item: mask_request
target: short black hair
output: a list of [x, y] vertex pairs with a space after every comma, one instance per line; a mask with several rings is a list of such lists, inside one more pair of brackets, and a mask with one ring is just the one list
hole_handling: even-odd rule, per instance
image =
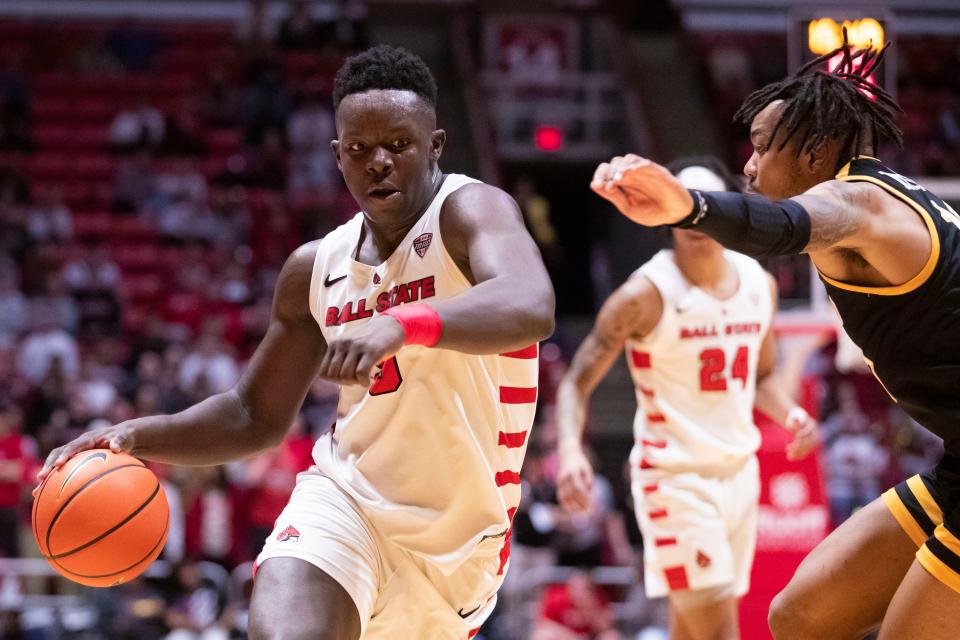
[[702, 167], [710, 171], [719, 177], [723, 183], [725, 190], [738, 193], [742, 191], [741, 185], [728, 168], [721, 160], [714, 156], [706, 155], [698, 156], [686, 156], [677, 158], [670, 162], [666, 167], [672, 174], [676, 175], [685, 169], [693, 167]]
[[[735, 115], [733, 120], [749, 125], [759, 112], [775, 101], [782, 100], [785, 107], [770, 137], [771, 142], [781, 128], [787, 132], [778, 147], [781, 151], [792, 137], [799, 135], [797, 154], [817, 147], [828, 140], [842, 140], [843, 144], [836, 168], [840, 169], [859, 152], [865, 134], [869, 135], [869, 142], [875, 149], [886, 140], [902, 146], [902, 132], [894, 122], [895, 114], [903, 111], [887, 91], [868, 80], [869, 75], [878, 67], [890, 43], [877, 50], [873, 48], [854, 52], [848, 41], [845, 27], [841, 47], [806, 64], [792, 77], [766, 86], [750, 94]], [[839, 53], [843, 55], [839, 65], [833, 73], [817, 67]]]
[[388, 45], [377, 45], [347, 59], [337, 72], [334, 80], [333, 97], [334, 108], [338, 109], [342, 99], [348, 95], [379, 89], [410, 90], [426, 101], [431, 107], [436, 108], [438, 91], [434, 77], [425, 63], [420, 57], [405, 49]]

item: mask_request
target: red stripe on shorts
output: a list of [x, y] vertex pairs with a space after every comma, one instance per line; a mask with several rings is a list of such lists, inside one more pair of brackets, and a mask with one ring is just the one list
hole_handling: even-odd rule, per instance
[[640, 469], [650, 469], [655, 468], [653, 464], [649, 462], [646, 458], [641, 459], [641, 460], [639, 465]]
[[520, 484], [520, 476], [518, 472], [514, 471], [500, 471], [495, 474], [495, 482], [498, 487], [510, 484]]
[[639, 368], [651, 368], [651, 358], [649, 353], [631, 350], [631, 357], [634, 367]]
[[667, 516], [667, 509], [658, 509], [652, 511], [647, 514], [650, 519], [657, 519], [662, 518]]
[[671, 546], [677, 544], [677, 537], [668, 537], [666, 538], [655, 538], [655, 547]]
[[508, 433], [501, 431], [499, 434], [499, 445], [505, 446], [508, 448], [515, 448], [522, 447], [525, 442], [527, 431], [512, 433]]
[[471, 629], [468, 633], [467, 640], [469, 640], [473, 638], [478, 634], [481, 629], [480, 627], [476, 627], [478, 628]]
[[666, 448], [667, 444], [667, 441], [655, 441], [646, 439], [642, 439], [642, 445], [651, 447], [656, 448]]
[[661, 423], [666, 422], [666, 417], [662, 414], [646, 414], [645, 416], [647, 421], [651, 423]]
[[536, 402], [537, 396], [537, 387], [522, 387], [500, 386], [500, 402], [506, 404], [526, 404]]
[[538, 357], [538, 344], [535, 343], [525, 348], [510, 352], [498, 354], [501, 356], [509, 358], [522, 359], [534, 359]]
[[498, 576], [503, 574], [507, 562], [509, 558], [510, 552], [512, 533], [512, 529], [509, 529], [506, 534], [504, 544], [499, 555], [499, 567], [497, 573]]
[[653, 483], [655, 484], [651, 484], [643, 486], [642, 490], [644, 494], [649, 494], [658, 491], [658, 483]]
[[642, 385], [638, 385], [638, 388], [642, 394], [646, 397], [650, 398], [654, 397], [655, 394], [653, 390]]
[[689, 585], [686, 571], [684, 566], [679, 566], [669, 567], [664, 569], [664, 574], [667, 582], [670, 589], [674, 591], [688, 589]]

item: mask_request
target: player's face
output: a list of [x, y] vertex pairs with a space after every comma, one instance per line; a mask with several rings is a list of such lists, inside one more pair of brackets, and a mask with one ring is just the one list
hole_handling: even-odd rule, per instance
[[778, 131], [776, 140], [771, 140], [773, 131], [781, 115], [783, 108], [783, 101], [774, 101], [757, 114], [752, 123], [750, 135], [753, 153], [744, 168], [744, 173], [748, 179], [747, 192], [758, 193], [771, 199], [785, 199], [802, 193], [817, 183], [811, 182], [809, 172], [805, 170], [804, 163], [807, 159], [806, 155], [797, 156], [795, 146], [792, 141], [780, 150], [781, 138], [786, 132]]
[[438, 174], [437, 162], [440, 156], [445, 138], [445, 132], [437, 129], [435, 111], [414, 92], [401, 90], [371, 90], [343, 97], [336, 114], [338, 138], [330, 143], [349, 190], [368, 217], [378, 222], [397, 222], [415, 216], [425, 208], [433, 197], [435, 180]]

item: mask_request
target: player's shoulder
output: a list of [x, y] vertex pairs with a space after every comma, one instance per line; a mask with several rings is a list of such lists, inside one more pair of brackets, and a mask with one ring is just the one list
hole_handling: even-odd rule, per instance
[[451, 175], [447, 179], [453, 179], [464, 182], [452, 191], [445, 200], [442, 208], [445, 215], [466, 216], [479, 218], [507, 214], [513, 215], [519, 212], [517, 204], [510, 194], [495, 186], [463, 176]]

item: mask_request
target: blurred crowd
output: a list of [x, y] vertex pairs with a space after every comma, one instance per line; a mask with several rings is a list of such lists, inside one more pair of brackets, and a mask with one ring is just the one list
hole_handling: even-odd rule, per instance
[[[173, 100], [134, 91], [114, 105], [98, 142], [110, 158], [92, 196], [109, 213], [90, 215], [66, 182], [36, 179], [35, 153], [42, 144], [32, 80], [50, 65], [89, 78], [137, 78], [159, 70], [177, 45], [176, 35], [131, 21], [108, 26], [51, 59], [12, 54], [0, 63], [0, 558], [36, 557], [29, 531], [30, 493], [39, 464], [50, 450], [89, 428], [145, 415], [175, 412], [234, 384], [267, 324], [274, 281], [284, 259], [300, 243], [320, 236], [354, 211], [327, 148], [335, 128], [330, 103], [331, 75], [345, 55], [365, 45], [364, 6], [351, 0], [328, 4], [335, 11], [318, 19], [305, 0], [290, 1], [283, 16], [273, 16], [266, 1], [253, 0], [244, 18], [200, 66], [189, 60], [196, 88]], [[165, 575], [86, 595], [92, 616], [60, 616], [55, 608], [20, 606], [36, 582], [0, 576], [0, 640], [68, 637], [203, 640], [244, 637], [254, 558], [294, 486], [296, 474], [310, 465], [312, 442], [335, 421], [337, 387], [317, 380], [282, 446], [260, 457], [219, 468], [188, 469], [151, 465], [163, 482], [171, 508], [171, 529], [162, 559], [170, 569]], [[629, 500], [624, 500], [625, 475], [598, 475], [590, 511], [569, 515], [557, 506], [553, 392], [566, 367], [559, 347], [547, 343], [541, 351], [540, 411], [523, 470], [523, 497], [512, 534], [511, 569], [495, 616], [481, 633], [487, 639], [610, 640], [627, 637], [619, 628], [654, 639], [666, 623], [664, 607], [644, 600], [638, 570], [641, 543]], [[894, 408], [870, 375], [837, 359], [835, 342], [827, 342], [809, 360], [805, 377], [822, 409], [828, 489], [835, 523], [901, 478], [930, 465], [937, 446]], [[910, 172], [955, 171], [959, 133], [956, 86], [940, 77], [952, 67], [948, 56], [928, 55], [903, 63], [924, 70], [900, 95], [905, 105], [922, 102], [924, 115], [907, 127], [910, 145], [899, 161]], [[745, 91], [783, 72], [769, 57], [744, 54], [751, 64], [773, 66], [743, 70], [737, 52], [712, 52], [709, 63], [724, 94], [718, 104], [737, 104]], [[550, 262], [560, 260], [546, 202], [525, 184], [516, 188], [528, 222]], [[42, 580], [39, 591], [58, 594], [63, 585]], [[926, 91], [933, 85], [949, 88], [934, 101]], [[598, 574], [594, 567], [613, 567], [621, 570]], [[630, 416], [616, 429], [628, 433]]]

